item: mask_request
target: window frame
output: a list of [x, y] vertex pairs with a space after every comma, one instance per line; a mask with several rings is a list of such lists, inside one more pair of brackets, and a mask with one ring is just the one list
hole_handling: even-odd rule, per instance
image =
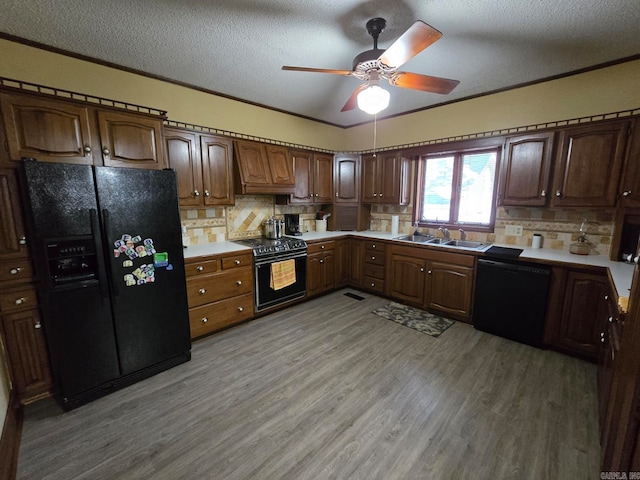
[[[502, 145], [487, 145], [474, 148], [459, 148], [443, 151], [424, 152], [419, 155], [416, 173], [414, 189], [415, 193], [413, 205], [413, 224], [419, 227], [436, 229], [442, 227], [450, 229], [462, 229], [469, 231], [493, 233], [495, 228], [495, 223], [497, 203], [497, 195], [500, 178], [500, 172], [502, 149]], [[490, 221], [487, 225], [482, 224], [462, 223], [457, 222], [459, 213], [460, 195], [459, 189], [462, 175], [462, 156], [468, 154], [496, 153], [496, 165], [492, 197]], [[452, 183], [452, 195], [450, 213], [453, 218], [447, 222], [429, 222], [421, 221], [422, 200], [424, 195], [424, 177], [426, 165], [428, 158], [437, 158], [454, 156], [454, 165]]]

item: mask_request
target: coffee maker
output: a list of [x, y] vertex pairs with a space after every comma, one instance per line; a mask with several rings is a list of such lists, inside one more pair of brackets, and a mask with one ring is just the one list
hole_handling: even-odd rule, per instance
[[299, 214], [284, 214], [285, 226], [285, 235], [289, 235], [296, 236], [302, 235], [302, 232], [300, 230]]

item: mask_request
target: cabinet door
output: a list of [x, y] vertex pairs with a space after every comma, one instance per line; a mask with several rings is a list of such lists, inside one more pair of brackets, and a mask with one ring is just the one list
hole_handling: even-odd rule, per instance
[[367, 156], [362, 159], [362, 203], [378, 203], [378, 197], [377, 158], [372, 156]]
[[428, 271], [426, 289], [426, 309], [437, 311], [448, 317], [468, 321], [470, 316], [473, 282], [473, 268], [446, 263], [434, 261], [428, 265]]
[[0, 260], [19, 258], [27, 258], [28, 256], [25, 233], [20, 206], [20, 199], [18, 189], [15, 169], [0, 169]]
[[601, 342], [600, 334], [603, 330], [603, 323], [608, 314], [608, 307], [605, 297], [608, 292], [607, 276], [574, 271], [568, 271], [564, 303], [557, 342], [557, 346], [596, 360]]
[[347, 239], [335, 240], [335, 286], [338, 288], [345, 286], [348, 282], [349, 258], [349, 240]]
[[349, 284], [355, 287], [359, 287], [362, 285], [363, 277], [363, 268], [364, 252], [363, 241], [355, 239], [349, 239], [349, 258], [348, 281]]
[[47, 350], [37, 310], [28, 310], [5, 315], [2, 317], [3, 329], [8, 361], [14, 386], [21, 400], [27, 401], [50, 391], [53, 383], [48, 358]]
[[321, 273], [322, 266], [321, 261], [323, 257], [322, 253], [308, 255], [307, 264], [307, 296], [312, 296], [321, 292], [322, 286], [322, 271]]
[[168, 166], [176, 171], [178, 183], [178, 189], [179, 201], [181, 206], [197, 206], [202, 205], [202, 199], [201, 195], [203, 190], [201, 164], [196, 134], [175, 130], [167, 129], [165, 132], [165, 147], [167, 158]]
[[629, 207], [640, 207], [640, 119], [635, 118], [629, 141], [629, 146], [626, 158], [621, 188], [622, 204]]
[[312, 168], [313, 156], [312, 152], [298, 151], [293, 151], [291, 154], [293, 163], [295, 182], [295, 189], [290, 199], [290, 203], [295, 204], [309, 204], [313, 203], [313, 172]]
[[153, 169], [164, 169], [164, 164], [162, 152], [162, 123], [160, 119], [128, 113], [109, 111], [97, 111], [98, 118], [102, 158], [105, 166]]
[[253, 142], [235, 141], [236, 154], [239, 158], [238, 164], [243, 182], [249, 185], [268, 185], [272, 183], [271, 178], [270, 171], [267, 164], [266, 156], [266, 152], [263, 145]]
[[322, 276], [321, 289], [324, 292], [326, 292], [334, 289], [335, 285], [335, 254], [332, 252], [327, 252], [320, 260]]
[[221, 137], [205, 135], [201, 135], [200, 140], [200, 150], [202, 162], [203, 188], [202, 194], [204, 199], [204, 206], [229, 205], [234, 205], [234, 196], [232, 170], [232, 164], [233, 146], [232, 141]]
[[425, 260], [418, 258], [401, 255], [393, 253], [391, 261], [391, 279], [389, 287], [389, 294], [393, 298], [413, 303], [421, 306], [424, 304], [425, 282]]
[[313, 180], [314, 203], [319, 204], [333, 203], [333, 158], [331, 155], [321, 154], [314, 154], [314, 173]]
[[378, 202], [388, 204], [400, 204], [400, 191], [401, 157], [394, 155], [378, 156], [378, 164], [377, 168], [379, 185], [378, 190]]
[[505, 143], [501, 172], [498, 200], [500, 205], [515, 206], [545, 206], [549, 184], [549, 175], [551, 166], [554, 132], [543, 133], [513, 137], [508, 138]]
[[267, 161], [273, 185], [295, 186], [295, 180], [293, 170], [293, 164], [287, 148], [275, 145], [266, 145]]
[[559, 145], [554, 177], [553, 197], [551, 201], [552, 206], [615, 206], [618, 183], [625, 151], [626, 138], [629, 122], [615, 122], [563, 130], [559, 134]]
[[334, 180], [335, 190], [335, 203], [358, 203], [360, 198], [360, 157], [357, 155], [343, 156], [345, 155], [337, 155], [335, 159], [335, 166], [334, 170], [335, 174]]
[[89, 115], [89, 109], [71, 102], [14, 94], [1, 93], [0, 98], [10, 160], [20, 161], [22, 157], [31, 157], [41, 161], [84, 164], [92, 164], [93, 162]]

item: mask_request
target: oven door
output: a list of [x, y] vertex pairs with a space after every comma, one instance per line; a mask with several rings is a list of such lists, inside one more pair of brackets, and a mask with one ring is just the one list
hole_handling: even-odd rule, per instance
[[[255, 263], [255, 307], [257, 312], [283, 303], [304, 297], [306, 293], [306, 275], [307, 253], [290, 255], [282, 255], [271, 258], [267, 260], [263, 259]], [[271, 263], [287, 260], [292, 258], [295, 260], [295, 268], [296, 280], [293, 284], [278, 290], [275, 290], [270, 287], [271, 273]]]

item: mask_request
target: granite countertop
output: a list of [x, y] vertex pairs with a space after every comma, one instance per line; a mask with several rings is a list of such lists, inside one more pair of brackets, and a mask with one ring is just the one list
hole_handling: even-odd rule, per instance
[[[493, 245], [515, 248], [522, 248], [523, 252], [517, 259], [535, 262], [556, 262], [581, 266], [591, 266], [607, 268], [617, 292], [618, 297], [624, 298], [628, 297], [633, 275], [634, 268], [633, 264], [612, 261], [604, 255], [576, 255], [568, 252], [541, 248], [537, 249], [507, 245], [495, 244]], [[199, 245], [192, 245], [184, 249], [184, 257], [188, 258], [227, 253], [237, 251], [251, 251], [250, 247], [229, 241]], [[382, 240], [394, 240], [398, 235], [384, 232], [368, 231], [355, 232], [349, 231], [328, 231], [326, 232], [308, 232], [299, 237], [307, 241], [317, 241], [349, 236]], [[459, 249], [461, 253], [482, 253], [482, 250]]]

